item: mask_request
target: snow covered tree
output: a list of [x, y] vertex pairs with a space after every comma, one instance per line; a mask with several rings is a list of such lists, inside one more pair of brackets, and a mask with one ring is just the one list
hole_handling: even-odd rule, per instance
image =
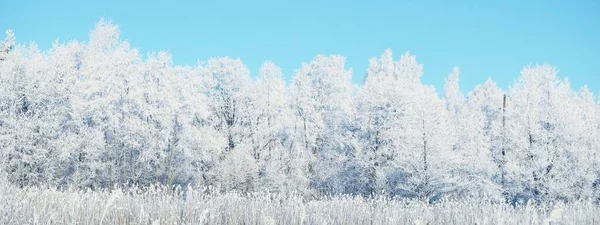
[[566, 124], [564, 128], [564, 138], [568, 145], [566, 154], [563, 158], [568, 161], [563, 163], [559, 169], [564, 177], [560, 177], [553, 183], [555, 191], [551, 195], [556, 196], [561, 199], [571, 200], [580, 199], [598, 199], [599, 196], [598, 187], [600, 179], [598, 166], [600, 161], [597, 149], [600, 147], [598, 144], [600, 140], [599, 131], [600, 115], [596, 103], [594, 94], [588, 90], [587, 86], [583, 86], [576, 94], [570, 91], [571, 103], [563, 103], [557, 107], [570, 107], [564, 109], [562, 118]]
[[83, 54], [80, 69], [81, 74], [75, 86], [78, 91], [75, 95], [74, 102], [75, 109], [79, 114], [87, 127], [98, 130], [103, 133], [107, 150], [103, 152], [99, 163], [107, 165], [107, 169], [98, 176], [103, 176], [105, 181], [103, 185], [110, 186], [114, 184], [134, 183], [134, 169], [131, 165], [138, 154], [139, 147], [131, 137], [138, 135], [130, 132], [142, 131], [128, 130], [130, 117], [129, 113], [134, 103], [129, 93], [139, 72], [140, 57], [135, 49], [131, 49], [128, 43], [120, 41], [118, 27], [101, 19], [90, 33], [90, 40]]
[[169, 185], [173, 184], [176, 178], [175, 173], [175, 167], [180, 166], [175, 164], [175, 159], [182, 153], [176, 149], [180, 127], [180, 123], [177, 119], [176, 109], [180, 101], [175, 97], [175, 87], [172, 82], [174, 73], [170, 55], [164, 51], [157, 54], [151, 54], [143, 64], [139, 65], [139, 69], [131, 74], [129, 81], [132, 85], [128, 89], [128, 96], [122, 128], [128, 135], [124, 141], [129, 154], [128, 159], [132, 180], [138, 183], [159, 183]]
[[15, 58], [9, 57], [2, 64], [9, 67], [3, 68], [3, 83], [9, 85], [5, 99], [7, 104], [3, 109], [2, 133], [7, 145], [5, 147], [3, 157], [6, 163], [4, 169], [9, 174], [8, 179], [19, 186], [46, 184], [53, 185], [66, 184], [69, 172], [62, 162], [67, 158], [74, 145], [64, 141], [78, 132], [74, 121], [71, 107], [69, 87], [73, 85], [73, 77], [75, 73], [69, 68], [63, 68], [59, 61], [70, 59], [66, 57], [62, 57], [53, 52], [49, 52], [51, 57], [47, 57], [37, 49], [36, 45], [32, 45], [28, 48], [20, 47], [15, 49]]
[[[56, 175], [56, 164], [51, 165], [56, 159], [54, 150], [50, 144], [51, 138], [54, 134], [51, 129], [46, 129], [45, 125], [54, 120], [46, 114], [44, 108], [53, 106], [46, 104], [46, 91], [51, 91], [45, 88], [44, 76], [48, 69], [47, 65], [36, 45], [34, 44], [28, 47], [19, 47], [2, 62], [3, 68], [2, 82], [5, 87], [3, 114], [3, 120], [2, 125], [4, 138], [7, 142], [4, 151], [4, 169], [8, 174], [8, 180], [16, 185], [21, 186], [40, 184], [57, 184]], [[44, 119], [51, 119], [45, 122]]]
[[358, 93], [357, 102], [358, 123], [360, 128], [360, 142], [362, 146], [361, 157], [359, 165], [362, 171], [358, 171], [361, 177], [360, 181], [366, 194], [381, 190], [390, 190], [390, 185], [388, 181], [390, 175], [397, 173], [393, 162], [398, 159], [398, 155], [397, 151], [404, 145], [406, 140], [404, 127], [402, 120], [406, 113], [408, 103], [407, 89], [403, 88], [401, 81], [397, 78], [395, 62], [393, 62], [391, 50], [387, 49], [378, 59], [371, 59], [364, 84]]
[[15, 43], [15, 37], [13, 31], [9, 29], [10, 30], [6, 30], [5, 34], [6, 34], [5, 40], [1, 43], [0, 44], [0, 61], [6, 60], [10, 51], [13, 50]]
[[463, 121], [462, 121], [465, 108], [464, 105], [464, 95], [460, 92], [459, 85], [459, 73], [460, 71], [458, 67], [454, 67], [452, 73], [451, 72], [446, 80], [444, 88], [444, 100], [446, 108], [449, 113], [452, 122], [450, 130], [451, 130], [453, 138], [454, 138], [453, 143], [455, 143], [454, 149], [461, 149], [461, 145], [460, 140], [464, 140], [460, 135], [466, 132], [460, 132], [466, 129], [463, 126]]
[[[75, 86], [81, 76], [82, 55], [84, 51], [85, 46], [79, 42], [73, 41], [61, 44], [56, 41], [49, 53], [49, 70], [45, 82], [52, 94], [48, 96], [55, 100], [53, 101], [48, 101], [57, 111], [53, 112], [52, 118], [58, 119], [51, 129], [60, 132], [61, 136], [57, 139], [55, 143], [59, 157], [59, 161], [61, 174], [61, 185], [74, 185], [78, 187], [96, 187], [101, 186], [104, 177], [100, 176], [106, 169], [102, 163], [97, 162], [101, 160], [100, 154], [107, 149], [102, 139], [102, 133], [84, 126], [80, 114], [74, 109], [73, 102], [74, 96], [77, 92]], [[46, 120], [46, 124], [50, 125], [48, 120]]]
[[297, 150], [296, 157], [306, 157], [307, 161], [304, 169], [308, 178], [312, 181], [313, 187], [322, 192], [327, 192], [341, 188], [339, 180], [338, 170], [340, 163], [345, 161], [345, 156], [354, 150], [348, 143], [349, 135], [345, 132], [351, 121], [352, 115], [352, 95], [353, 87], [351, 83], [351, 70], [346, 70], [344, 57], [334, 55], [330, 56], [319, 55], [309, 63], [302, 65], [301, 69], [297, 70], [291, 87], [292, 105], [295, 115], [295, 143]]
[[447, 79], [444, 88], [444, 98], [447, 109], [451, 115], [458, 115], [461, 110], [463, 106], [464, 102], [464, 95], [460, 92], [459, 83], [459, 76], [460, 70], [458, 67], [454, 67], [452, 73], [450, 73]]
[[253, 190], [255, 183], [249, 184], [245, 182], [256, 182], [256, 179], [236, 179], [234, 183], [227, 179], [231, 178], [228, 174], [232, 173], [243, 174], [256, 178], [257, 172], [253, 171], [256, 165], [247, 167], [248, 171], [230, 171], [231, 167], [230, 162], [237, 160], [242, 160], [236, 163], [247, 164], [257, 164], [256, 160], [250, 160], [246, 155], [252, 156], [253, 152], [252, 139], [252, 125], [250, 115], [253, 101], [250, 93], [251, 81], [248, 70], [241, 60], [237, 59], [225, 58], [210, 59], [202, 68], [204, 81], [206, 87], [207, 103], [210, 114], [207, 119], [208, 124], [216, 129], [227, 141], [227, 146], [219, 156], [219, 159], [223, 159], [218, 164], [219, 177], [225, 188], [239, 188], [242, 184], [245, 190]]
[[[490, 97], [480, 92], [490, 90], [482, 90], [481, 87], [477, 87], [475, 92], [470, 94], [467, 102], [460, 91], [458, 82], [459, 70], [456, 66], [446, 80], [444, 98], [445, 104], [451, 118], [451, 123], [449, 128], [450, 136], [452, 140], [454, 152], [457, 156], [457, 166], [450, 171], [458, 180], [455, 188], [458, 195], [465, 196], [473, 196], [500, 197], [500, 193], [498, 185], [494, 183], [492, 179], [495, 173], [491, 147], [491, 138], [487, 132], [489, 120], [484, 107], [478, 104], [484, 102], [494, 104], [493, 99], [478, 99], [482, 97]], [[493, 87], [491, 82], [487, 88]]]
[[13, 94], [15, 86], [13, 73], [16, 69], [16, 62], [14, 59], [14, 52], [7, 51], [9, 45], [12, 50], [14, 43], [14, 35], [10, 29], [1, 45], [0, 58], [0, 94], [0, 119], [0, 159], [3, 163], [1, 167], [2, 171], [0, 175], [2, 175], [2, 172], [6, 172], [4, 164], [8, 154], [9, 150], [14, 148], [15, 143], [13, 134], [16, 129], [15, 104], [16, 96]]
[[[507, 112], [508, 149], [507, 154], [511, 155], [513, 164], [510, 165], [510, 173], [515, 193], [540, 200], [554, 199], [571, 200], [590, 195], [589, 188], [593, 181], [593, 175], [586, 169], [590, 164], [581, 146], [581, 127], [576, 126], [582, 121], [572, 109], [578, 109], [575, 94], [570, 88], [568, 80], [559, 80], [557, 76], [557, 70], [548, 65], [526, 67], [522, 70], [521, 77], [517, 84], [511, 89]], [[568, 174], [579, 174], [574, 176]]]
[[233, 59], [225, 57], [226, 58], [218, 58], [209, 60], [203, 68], [207, 87], [207, 98], [212, 115], [210, 119], [212, 124], [226, 136], [228, 140], [228, 145], [227, 150], [233, 149], [236, 145], [243, 141], [242, 131], [247, 122], [246, 118], [248, 100], [246, 96], [250, 82], [249, 71], [240, 59]]
[[187, 67], [180, 67], [175, 69], [175, 74], [171, 77], [175, 96], [172, 102], [177, 104], [170, 106], [176, 111], [175, 124], [180, 124], [173, 131], [173, 150], [181, 152], [180, 157], [175, 156], [175, 160], [174, 164], [180, 166], [176, 172], [178, 183], [190, 183], [208, 186], [217, 184], [217, 171], [216, 167], [221, 156], [228, 143], [227, 137], [225, 136], [209, 123], [210, 115], [204, 82], [206, 81], [201, 68], [192, 69]]
[[[477, 159], [468, 159], [472, 161], [466, 165], [478, 167], [478, 173], [482, 179], [479, 187], [490, 195], [495, 195], [502, 191], [504, 185], [505, 163], [506, 160], [504, 150], [504, 127], [503, 123], [504, 119], [503, 108], [504, 92], [497, 87], [495, 82], [489, 79], [484, 84], [478, 86], [468, 95], [466, 103], [466, 113], [462, 118], [467, 124], [469, 132], [463, 132], [468, 134], [467, 140], [469, 142], [464, 146], [464, 150], [469, 151], [474, 150], [475, 156], [481, 157]], [[480, 162], [476, 165], [470, 165], [475, 161]], [[490, 165], [490, 159], [494, 165]]]
[[291, 112], [287, 104], [288, 100], [284, 81], [282, 75], [281, 69], [271, 62], [267, 60], [262, 66], [259, 71], [259, 76], [253, 86], [254, 92], [251, 92], [254, 101], [250, 115], [253, 143], [253, 156], [257, 161], [259, 168], [259, 180], [261, 187], [271, 191], [289, 190], [289, 184], [286, 173], [289, 167], [291, 154], [288, 150], [288, 146], [289, 130], [291, 126]]
[[400, 158], [404, 159], [408, 165], [404, 166], [403, 170], [406, 174], [406, 181], [398, 184], [401, 190], [411, 193], [422, 199], [434, 200], [447, 194], [452, 194], [457, 179], [446, 172], [457, 167], [456, 162], [457, 153], [452, 151], [452, 139], [449, 131], [450, 123], [450, 118], [441, 101], [432, 87], [422, 86], [416, 86], [414, 90], [411, 94], [413, 95], [407, 115], [407, 142]]
[[363, 160], [368, 176], [362, 179], [371, 184], [370, 191], [385, 190], [391, 194], [431, 199], [441, 196], [450, 185], [443, 175], [451, 168], [442, 168], [446, 165], [450, 167], [454, 160], [450, 152], [452, 144], [449, 130], [450, 124], [450, 118], [442, 102], [437, 96], [433, 88], [424, 86], [419, 82], [422, 74], [422, 65], [418, 64], [415, 57], [405, 53], [398, 62], [393, 63], [390, 49], [386, 51], [379, 59], [372, 59], [369, 67], [365, 84], [359, 92], [357, 101], [361, 131], [361, 143], [363, 143]]

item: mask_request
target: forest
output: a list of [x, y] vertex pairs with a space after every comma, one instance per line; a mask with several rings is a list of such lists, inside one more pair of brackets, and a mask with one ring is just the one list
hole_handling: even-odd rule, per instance
[[19, 45], [12, 31], [8, 30], [0, 46], [0, 182], [20, 189], [46, 187], [83, 190], [103, 190], [115, 187], [210, 187], [218, 192], [285, 194], [290, 193], [310, 199], [341, 195], [365, 198], [376, 196], [437, 202], [447, 198], [483, 198], [501, 202], [600, 200], [600, 106], [593, 92], [584, 87], [579, 90], [572, 89], [567, 78], [559, 77], [557, 69], [547, 64], [526, 66], [507, 90], [500, 89], [491, 78], [464, 95], [459, 88], [459, 67], [449, 69], [442, 96], [432, 86], [421, 83], [423, 67], [408, 51], [395, 59], [389, 49], [370, 60], [363, 84], [354, 84], [351, 80], [353, 71], [345, 66], [345, 57], [337, 55], [318, 55], [295, 71], [287, 83], [279, 67], [268, 60], [254, 76], [241, 60], [227, 57], [212, 58], [192, 66], [175, 66], [168, 51], [145, 55], [120, 38], [119, 27], [101, 20], [91, 31], [87, 41], [55, 42], [49, 50], [40, 50], [35, 44]]

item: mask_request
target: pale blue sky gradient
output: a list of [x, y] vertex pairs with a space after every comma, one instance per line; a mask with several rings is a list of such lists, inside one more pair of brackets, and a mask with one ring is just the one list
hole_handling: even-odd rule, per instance
[[507, 1], [326, 1], [313, 0], [289, 2], [285, 1], [106, 1], [28, 1], [6, 0], [0, 5], [0, 29], [14, 29], [19, 44], [34, 41], [43, 49], [49, 48], [54, 40], [66, 41], [75, 39], [86, 42], [90, 30], [102, 16], [120, 27], [122, 38], [127, 40], [143, 54], [153, 51], [167, 50], [172, 53], [175, 65], [195, 65], [197, 61], [219, 56], [240, 57], [255, 75], [263, 61], [270, 60], [281, 66], [288, 81], [295, 70], [318, 54], [339, 54], [347, 57], [347, 66], [354, 68], [353, 81], [360, 84], [368, 65], [368, 58], [379, 56], [387, 47], [393, 49], [396, 60], [404, 51], [410, 50], [424, 66], [423, 84], [432, 84], [441, 91], [445, 78], [455, 65], [461, 68], [460, 86], [464, 93], [491, 77], [504, 89], [517, 78], [522, 67], [531, 63], [548, 63], [557, 67], [561, 77], [569, 76], [574, 90], [586, 83], [595, 94], [600, 92], [600, 1], [557, 1], [553, 0]]

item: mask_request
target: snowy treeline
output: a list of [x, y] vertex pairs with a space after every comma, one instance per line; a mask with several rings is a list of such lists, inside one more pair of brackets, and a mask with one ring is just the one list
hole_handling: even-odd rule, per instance
[[302, 193], [305, 197], [326, 194], [386, 195], [433, 200], [445, 197], [534, 198], [540, 200], [557, 200], [598, 199], [600, 195], [600, 108], [593, 93], [586, 89], [572, 90], [567, 79], [557, 77], [557, 70], [548, 65], [528, 66], [508, 90], [501, 90], [491, 79], [464, 96], [459, 89], [459, 68], [453, 69], [447, 78], [443, 97], [439, 97], [433, 87], [421, 84], [422, 67], [412, 55], [405, 53], [396, 61], [389, 50], [371, 60], [364, 83], [358, 87], [351, 83], [351, 70], [345, 67], [345, 57], [319, 55], [296, 70], [289, 85], [285, 84], [280, 68], [266, 61], [254, 78], [240, 59], [214, 58], [193, 67], [173, 65], [169, 53], [162, 52], [145, 57], [120, 38], [118, 27], [101, 20], [92, 31], [88, 42], [55, 43], [48, 51], [41, 51], [34, 45], [15, 45], [15, 36], [9, 31], [0, 48], [0, 167], [6, 180], [21, 187], [37, 185], [88, 187], [94, 189], [123, 184], [145, 187], [151, 184], [214, 186], [224, 191], [235, 190], [246, 193], [257, 191]]

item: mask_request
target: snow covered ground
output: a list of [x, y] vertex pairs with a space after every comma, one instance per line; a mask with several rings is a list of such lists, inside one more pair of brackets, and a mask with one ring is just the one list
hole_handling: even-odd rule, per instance
[[553, 207], [565, 209], [561, 224], [600, 224], [600, 208], [592, 203], [577, 202], [560, 205], [547, 204], [512, 207], [511, 205], [494, 203], [481, 200], [455, 200], [429, 205], [416, 201], [390, 200], [383, 198], [365, 199], [358, 197], [341, 196], [307, 201], [297, 195], [286, 196], [274, 194], [244, 195], [234, 193], [220, 194], [205, 190], [190, 189], [186, 192], [170, 192], [162, 188], [149, 188], [145, 190], [125, 191], [62, 191], [44, 188], [31, 188], [21, 189], [3, 185], [0, 190], [0, 224], [411, 224], [418, 219], [429, 221], [433, 224], [542, 224], [543, 219], [548, 218]]

